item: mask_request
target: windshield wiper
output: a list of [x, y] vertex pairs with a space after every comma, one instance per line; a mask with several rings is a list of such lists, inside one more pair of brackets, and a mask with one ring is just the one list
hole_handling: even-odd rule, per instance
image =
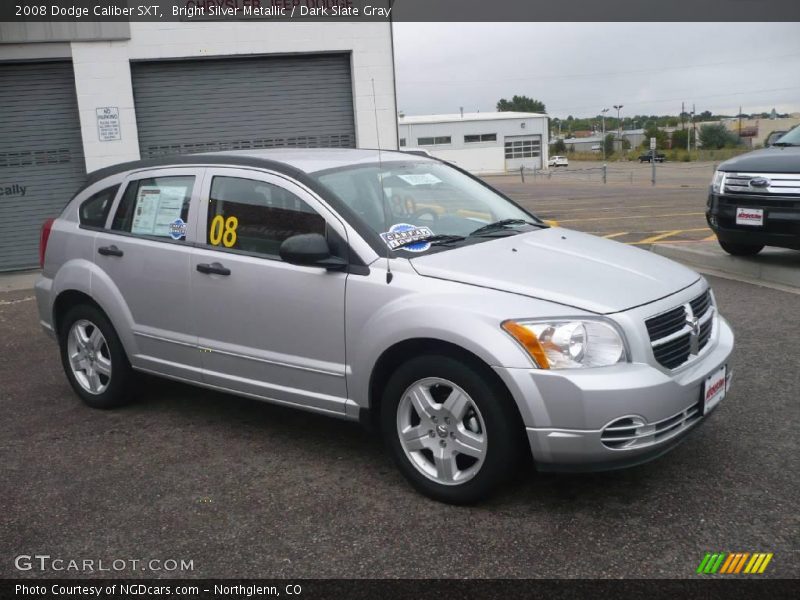
[[791, 146], [798, 146], [798, 144], [795, 144], [791, 142], [776, 142], [771, 145], [774, 146], [784, 147]]
[[429, 243], [432, 245], [437, 245], [455, 242], [464, 240], [466, 236], [441, 234], [437, 234], [430, 237], [413, 240], [408, 240], [401, 243], [394, 248], [396, 250], [408, 246], [416, 244]]
[[510, 228], [510, 227], [524, 225], [541, 226], [540, 224], [522, 219], [512, 219], [503, 219], [480, 227], [469, 234], [470, 236], [474, 236]]

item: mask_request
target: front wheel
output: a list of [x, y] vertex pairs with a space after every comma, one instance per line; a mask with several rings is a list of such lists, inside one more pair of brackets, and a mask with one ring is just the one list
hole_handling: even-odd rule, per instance
[[381, 414], [382, 432], [393, 458], [403, 474], [416, 489], [434, 499], [455, 504], [473, 503], [486, 497], [511, 475], [520, 452], [522, 426], [508, 393], [478, 369], [470, 368], [462, 362], [447, 356], [431, 355], [414, 358], [399, 367], [390, 379], [384, 392]]
[[765, 245], [736, 243], [719, 240], [717, 241], [724, 251], [734, 256], [756, 256], [764, 247]]
[[121, 342], [107, 317], [95, 306], [85, 304], [72, 307], [64, 317], [60, 327], [59, 341], [62, 364], [68, 379], [74, 390], [86, 404], [94, 408], [108, 409], [123, 405], [129, 401], [133, 373]]

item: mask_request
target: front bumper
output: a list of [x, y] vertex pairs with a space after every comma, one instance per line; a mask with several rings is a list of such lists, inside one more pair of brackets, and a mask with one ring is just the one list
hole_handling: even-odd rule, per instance
[[[523, 417], [532, 454], [538, 469], [550, 471], [591, 471], [621, 468], [649, 461], [672, 449], [692, 430], [707, 419], [710, 413], [702, 414], [702, 395], [706, 378], [723, 366], [728, 365], [726, 389], [730, 386], [731, 376], [729, 360], [733, 347], [733, 334], [728, 324], [720, 316], [716, 344], [690, 366], [671, 373], [644, 363], [627, 363], [605, 368], [580, 371], [557, 371], [495, 368], [516, 399], [523, 402]], [[654, 432], [632, 447], [613, 447], [602, 439], [604, 429], [629, 416], [641, 425], [639, 431]]]
[[[800, 199], [794, 198], [745, 195], [737, 196], [719, 195], [711, 193], [708, 199], [706, 213], [707, 223], [721, 241], [732, 243], [773, 246], [800, 250]], [[736, 225], [736, 208], [756, 208], [764, 211], [764, 226]]]

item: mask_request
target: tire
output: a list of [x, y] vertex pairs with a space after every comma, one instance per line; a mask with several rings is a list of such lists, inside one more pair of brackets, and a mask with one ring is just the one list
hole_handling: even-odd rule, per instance
[[[471, 504], [485, 498], [512, 476], [522, 454], [524, 428], [511, 398], [503, 387], [484, 374], [483, 365], [473, 365], [445, 355], [428, 355], [414, 358], [403, 364], [392, 374], [384, 390], [381, 406], [381, 431], [387, 447], [400, 471], [418, 491], [438, 501], [454, 504]], [[401, 431], [406, 431], [405, 441], [401, 441]]]
[[756, 256], [764, 247], [764, 245], [752, 244], [747, 244], [728, 242], [718, 239], [718, 242], [722, 249], [729, 254], [735, 256]]
[[130, 402], [134, 374], [119, 338], [110, 322], [103, 312], [95, 306], [87, 304], [80, 304], [69, 309], [63, 319], [59, 329], [59, 342], [62, 365], [72, 388], [85, 404], [93, 408], [108, 409], [119, 407]]

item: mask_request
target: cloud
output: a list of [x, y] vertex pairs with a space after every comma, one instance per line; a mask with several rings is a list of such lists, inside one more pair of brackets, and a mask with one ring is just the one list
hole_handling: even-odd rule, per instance
[[800, 110], [800, 26], [796, 23], [394, 23], [398, 108], [408, 114], [453, 113], [463, 106], [465, 111], [493, 111], [498, 98], [521, 94], [543, 100], [550, 114], [557, 117], [597, 115], [601, 108], [623, 103], [623, 114], [678, 114], [682, 100], [699, 111], [735, 114], [740, 104], [744, 112], [778, 111], [791, 112]]

